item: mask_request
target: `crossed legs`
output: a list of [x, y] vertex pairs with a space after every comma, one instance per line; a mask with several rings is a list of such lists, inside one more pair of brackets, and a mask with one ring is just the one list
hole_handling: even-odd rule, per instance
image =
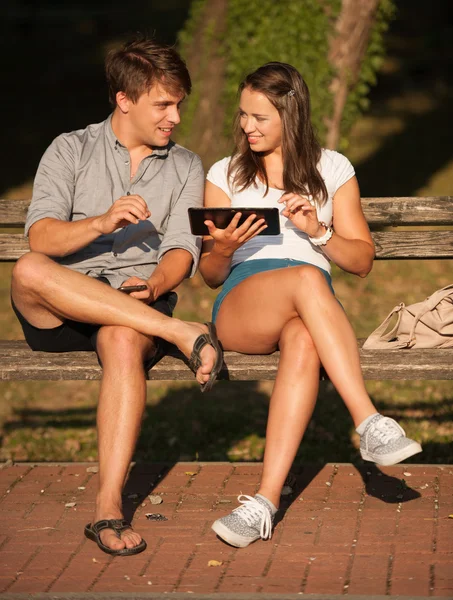
[[[58, 326], [66, 319], [103, 325], [128, 327], [147, 336], [158, 336], [176, 345], [186, 356], [190, 356], [196, 338], [207, 331], [206, 326], [196, 323], [188, 323], [162, 314], [147, 305], [87, 276], [55, 263], [52, 259], [39, 253], [30, 252], [22, 257], [16, 264], [13, 271], [12, 288], [12, 297], [16, 306], [28, 322], [38, 328], [53, 328]], [[197, 370], [196, 379], [201, 383], [206, 383], [215, 360], [215, 349], [207, 344], [201, 351], [202, 366]]]
[[273, 352], [279, 345], [281, 354], [278, 372], [270, 404], [262, 480], [260, 492], [278, 507], [282, 487], [312, 413], [317, 398], [320, 361], [343, 399], [356, 426], [369, 416], [377, 412], [366, 391], [361, 370], [355, 335], [343, 310], [333, 295], [324, 277], [316, 267], [300, 266], [259, 273], [244, 280], [227, 295], [220, 308], [216, 325], [219, 337], [225, 350], [232, 350], [250, 354], [263, 354]]

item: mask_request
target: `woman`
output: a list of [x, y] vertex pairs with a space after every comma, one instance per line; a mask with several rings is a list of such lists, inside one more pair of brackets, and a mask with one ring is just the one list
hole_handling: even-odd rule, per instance
[[248, 75], [239, 87], [240, 103], [234, 126], [235, 148], [233, 155], [216, 163], [207, 174], [205, 202], [207, 207], [280, 207], [281, 236], [256, 236], [265, 229], [264, 221], [251, 216], [238, 228], [239, 213], [226, 229], [217, 229], [212, 221], [206, 221], [210, 234], [204, 241], [200, 270], [209, 287], [224, 286], [216, 301], [212, 312], [223, 349], [250, 354], [266, 354], [280, 349], [280, 362], [270, 404], [262, 480], [256, 497], [239, 497], [242, 506], [213, 524], [214, 532], [233, 546], [243, 547], [260, 538], [269, 538], [283, 485], [313, 411], [317, 396], [321, 363], [345, 402], [360, 436], [360, 450], [363, 458], [384, 465], [395, 464], [422, 450], [418, 443], [405, 437], [405, 433], [395, 421], [379, 414], [367, 394], [361, 371], [355, 335], [341, 306], [334, 296], [330, 275], [330, 260], [346, 271], [365, 277], [371, 269], [374, 256], [373, 242], [361, 209], [359, 189], [352, 165], [340, 153], [319, 148], [310, 120], [310, 105], [308, 88], [297, 70], [288, 64], [271, 62]]

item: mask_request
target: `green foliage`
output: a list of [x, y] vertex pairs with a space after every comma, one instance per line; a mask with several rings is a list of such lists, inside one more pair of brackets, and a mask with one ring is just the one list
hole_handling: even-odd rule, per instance
[[[193, 0], [189, 18], [179, 36], [180, 50], [187, 60], [195, 50], [198, 57], [194, 82], [194, 91], [186, 106], [182, 132], [183, 141], [189, 137], [192, 118], [199, 106], [201, 96], [208, 91], [209, 81], [203, 81], [203, 65], [214, 51], [220, 52], [225, 58], [224, 100], [225, 120], [224, 134], [227, 138], [231, 137], [231, 124], [237, 105], [237, 87], [244, 76], [266, 62], [276, 60], [292, 64], [301, 72], [310, 90], [312, 103], [312, 120], [321, 142], [325, 141], [326, 121], [332, 114], [333, 98], [329, 87], [336, 74], [334, 68], [328, 61], [329, 45], [335, 33], [334, 29], [342, 4], [341, 0], [265, 0], [228, 0], [226, 30], [222, 40], [212, 38], [212, 22], [206, 22], [205, 15], [209, 3], [205, 0]], [[370, 87], [376, 84], [376, 76], [384, 58], [384, 35], [395, 12], [394, 0], [380, 0], [378, 12], [372, 31], [358, 81], [349, 94], [342, 118], [340, 148], [347, 148], [349, 131], [358, 117], [368, 106]]]
[[[178, 45], [180, 53], [187, 62], [190, 58], [190, 54], [196, 50], [194, 41], [200, 32], [198, 31], [203, 28], [203, 24], [207, 0], [192, 0], [188, 18], [183, 29], [178, 34]], [[200, 83], [198, 74], [191, 72], [192, 84], [192, 93], [186, 101], [183, 108], [184, 118], [179, 126], [178, 137], [178, 142], [185, 145], [190, 135], [193, 120], [200, 101]], [[200, 37], [206, 41], [205, 31], [201, 31]], [[202, 47], [197, 50], [201, 51]], [[203, 56], [203, 52], [199, 52]]]
[[178, 34], [178, 43], [180, 52], [183, 56], [187, 57], [194, 37], [203, 19], [204, 10], [206, 6], [207, 0], [192, 0], [189, 12], [189, 15], [184, 27]]
[[[332, 98], [328, 89], [333, 77], [333, 71], [327, 60], [328, 50], [328, 37], [331, 32], [333, 19], [330, 20], [320, 0], [281, 0], [277, 3], [273, 0], [229, 0], [228, 5], [227, 30], [224, 42], [224, 51], [227, 58], [225, 80], [226, 126], [230, 132], [232, 118], [236, 109], [238, 84], [244, 77], [248, 73], [266, 62], [276, 60], [292, 64], [301, 72], [311, 91], [313, 122], [321, 138], [325, 130], [323, 119], [331, 110]], [[329, 2], [337, 11], [339, 1]]]

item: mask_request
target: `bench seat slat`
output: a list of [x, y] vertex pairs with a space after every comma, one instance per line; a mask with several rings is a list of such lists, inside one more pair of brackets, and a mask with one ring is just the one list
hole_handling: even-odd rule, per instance
[[[89, 380], [100, 379], [101, 371], [94, 352], [80, 352], [56, 354], [31, 351], [24, 341], [0, 341], [0, 379], [5, 380]], [[405, 379], [448, 380], [453, 379], [453, 349], [417, 350], [362, 350], [363, 339], [359, 343], [362, 368], [366, 379], [372, 380]], [[278, 351], [271, 355], [256, 356], [227, 352], [225, 356], [226, 369], [222, 371], [220, 379], [243, 381], [275, 379], [279, 356]], [[185, 363], [178, 357], [167, 356], [149, 372], [149, 379], [156, 380], [194, 381], [194, 377]]]
[[[435, 258], [453, 258], [453, 231], [401, 231], [372, 232], [372, 236], [376, 246], [376, 259]], [[0, 261], [13, 261], [17, 259], [28, 251], [28, 242], [22, 234], [14, 234], [2, 233], [0, 237]]]

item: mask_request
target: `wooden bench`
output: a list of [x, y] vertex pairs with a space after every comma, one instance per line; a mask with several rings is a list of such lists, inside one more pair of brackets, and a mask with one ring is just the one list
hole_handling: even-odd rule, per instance
[[[408, 197], [404, 198], [362, 198], [365, 215], [370, 226], [376, 247], [376, 260], [421, 259], [453, 259], [453, 231], [440, 230], [439, 226], [453, 226], [453, 197]], [[54, 354], [30, 351], [25, 341], [0, 341], [0, 374], [2, 380], [91, 380], [100, 378], [101, 371], [93, 352]], [[423, 379], [442, 380], [453, 379], [453, 349], [378, 351], [364, 351], [361, 347], [364, 340], [358, 340], [364, 377], [368, 379]], [[220, 375], [220, 379], [241, 380], [270, 380], [275, 378], [278, 362], [279, 352], [266, 356], [250, 356], [227, 352], [225, 356], [225, 368]], [[185, 363], [177, 356], [167, 356], [149, 372], [150, 380], [193, 380], [193, 375]], [[29, 201], [13, 200], [0, 200], [0, 229], [23, 228]], [[22, 233], [0, 232], [0, 261], [14, 261], [28, 251], [28, 244]], [[399, 229], [394, 231], [395, 226], [411, 226], [411, 230]]]

